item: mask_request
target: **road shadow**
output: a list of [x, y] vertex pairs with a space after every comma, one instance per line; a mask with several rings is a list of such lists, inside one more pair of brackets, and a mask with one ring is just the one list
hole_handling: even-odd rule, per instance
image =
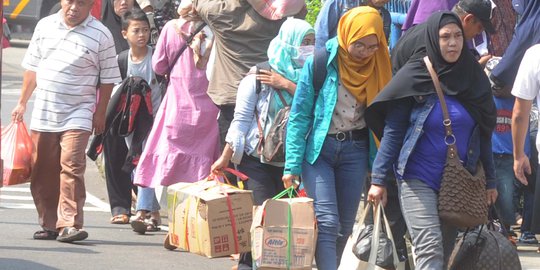
[[[51, 247], [32, 247], [24, 246], [26, 247], [14, 246], [0, 246], [0, 250], [4, 249], [12, 251], [16, 250], [25, 251], [49, 252], [67, 253], [88, 254], [98, 254], [99, 252], [84, 248], [78, 248], [75, 246], [83, 246], [79, 244], [75, 244], [77, 245], [71, 245], [64, 247], [59, 248]], [[4, 266], [1, 262], [0, 265]], [[32, 268], [25, 268], [28, 269], [34, 269]], [[0, 263], [2, 259], [0, 257]]]
[[4, 258], [0, 258], [0, 264], [2, 268], [2, 269], [19, 270], [35, 269], [46, 270], [57, 270], [60, 268], [56, 268], [45, 265], [27, 260], [20, 259]]

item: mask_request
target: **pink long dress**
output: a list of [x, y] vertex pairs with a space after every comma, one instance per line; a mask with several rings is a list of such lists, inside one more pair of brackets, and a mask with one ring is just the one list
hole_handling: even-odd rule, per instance
[[[139, 161], [135, 174], [134, 183], [144, 187], [166, 186], [180, 182], [193, 182], [206, 178], [210, 172], [210, 167], [219, 155], [219, 135], [217, 119], [218, 109], [207, 94], [208, 81], [204, 70], [197, 69], [194, 62], [192, 49], [188, 47], [179, 58], [172, 70], [167, 91], [157, 113], [144, 150]], [[175, 19], [165, 25], [160, 35], [152, 60], [153, 69], [159, 74], [164, 74], [185, 42], [177, 32]], [[194, 29], [186, 22], [182, 27], [183, 31], [188, 33]]]

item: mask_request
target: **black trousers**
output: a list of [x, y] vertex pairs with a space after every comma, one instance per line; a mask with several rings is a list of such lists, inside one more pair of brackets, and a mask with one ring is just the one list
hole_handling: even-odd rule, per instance
[[103, 149], [105, 174], [108, 196], [111, 208], [111, 212], [113, 216], [124, 214], [131, 215], [132, 191], [134, 188], [131, 177], [131, 172], [126, 172], [122, 170], [123, 165], [127, 156], [128, 150], [124, 137], [115, 136], [108, 134], [105, 138], [103, 144]]
[[225, 139], [229, 128], [232, 121], [234, 117], [234, 112], [235, 106], [234, 104], [232, 105], [222, 105], [218, 106], [220, 110], [220, 113], [218, 119], [218, 123], [220, 135], [220, 141], [222, 148], [225, 144]]
[[[218, 124], [220, 135], [220, 140], [221, 148], [225, 147], [225, 139], [229, 128], [234, 117], [234, 113], [235, 105], [222, 105], [218, 106], [220, 110], [220, 113], [218, 119]], [[225, 171], [225, 174], [233, 186], [237, 184], [237, 180], [235, 176]], [[230, 162], [228, 167], [232, 168], [234, 165]]]

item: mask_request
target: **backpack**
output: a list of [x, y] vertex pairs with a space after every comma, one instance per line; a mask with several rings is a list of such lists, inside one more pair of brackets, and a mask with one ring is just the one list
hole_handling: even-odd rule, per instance
[[[263, 157], [266, 162], [285, 162], [285, 149], [286, 128], [289, 117], [291, 106], [285, 100], [281, 92], [282, 90], [276, 90], [281, 101], [284, 106], [277, 113], [267, 136], [265, 138], [262, 126], [260, 123], [256, 106], [255, 111], [259, 133], [259, 140], [257, 149], [257, 153]], [[324, 83], [327, 74], [326, 65], [328, 58], [328, 52], [324, 48], [315, 51], [314, 57], [313, 72], [314, 100], [313, 111], [315, 108], [315, 102]], [[267, 61], [256, 65], [256, 73], [260, 75], [260, 70], [271, 70], [271, 67]], [[256, 93], [257, 97], [261, 91], [262, 85], [258, 79], [256, 82]]]
[[[266, 162], [285, 162], [285, 148], [284, 150], [286, 131], [286, 126], [288, 121], [290, 110], [290, 104], [287, 104], [281, 92], [283, 90], [275, 89], [284, 107], [280, 109], [276, 115], [268, 134], [265, 138], [264, 136], [264, 132], [261, 124], [260, 123], [258, 113], [255, 106], [255, 112], [259, 134], [259, 140], [257, 148], [257, 153], [263, 157]], [[257, 74], [260, 74], [260, 69], [268, 70], [272, 70], [268, 62], [264, 62], [256, 65]], [[262, 87], [261, 83], [258, 79], [256, 82], [256, 93], [258, 97]]]

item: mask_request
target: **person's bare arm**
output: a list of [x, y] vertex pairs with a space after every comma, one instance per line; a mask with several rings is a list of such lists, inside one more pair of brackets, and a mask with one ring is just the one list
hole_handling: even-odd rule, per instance
[[113, 88], [114, 84], [101, 84], [99, 87], [100, 91], [99, 95], [99, 99], [93, 117], [93, 131], [95, 135], [101, 134], [104, 132], [105, 126], [106, 112], [107, 108]]
[[529, 115], [532, 105], [532, 101], [519, 98], [516, 98], [513, 110], [511, 127], [512, 131], [512, 137], [514, 156], [514, 172], [517, 179], [524, 185], [528, 185], [527, 179], [525, 174], [531, 174], [531, 169], [529, 159], [525, 154], [524, 147], [529, 125]]
[[12, 112], [12, 121], [22, 121], [26, 110], [26, 106], [28, 101], [32, 95], [33, 92], [37, 85], [36, 80], [36, 72], [28, 70], [23, 72], [23, 82], [21, 90], [21, 95], [18, 102], [16, 106]]

